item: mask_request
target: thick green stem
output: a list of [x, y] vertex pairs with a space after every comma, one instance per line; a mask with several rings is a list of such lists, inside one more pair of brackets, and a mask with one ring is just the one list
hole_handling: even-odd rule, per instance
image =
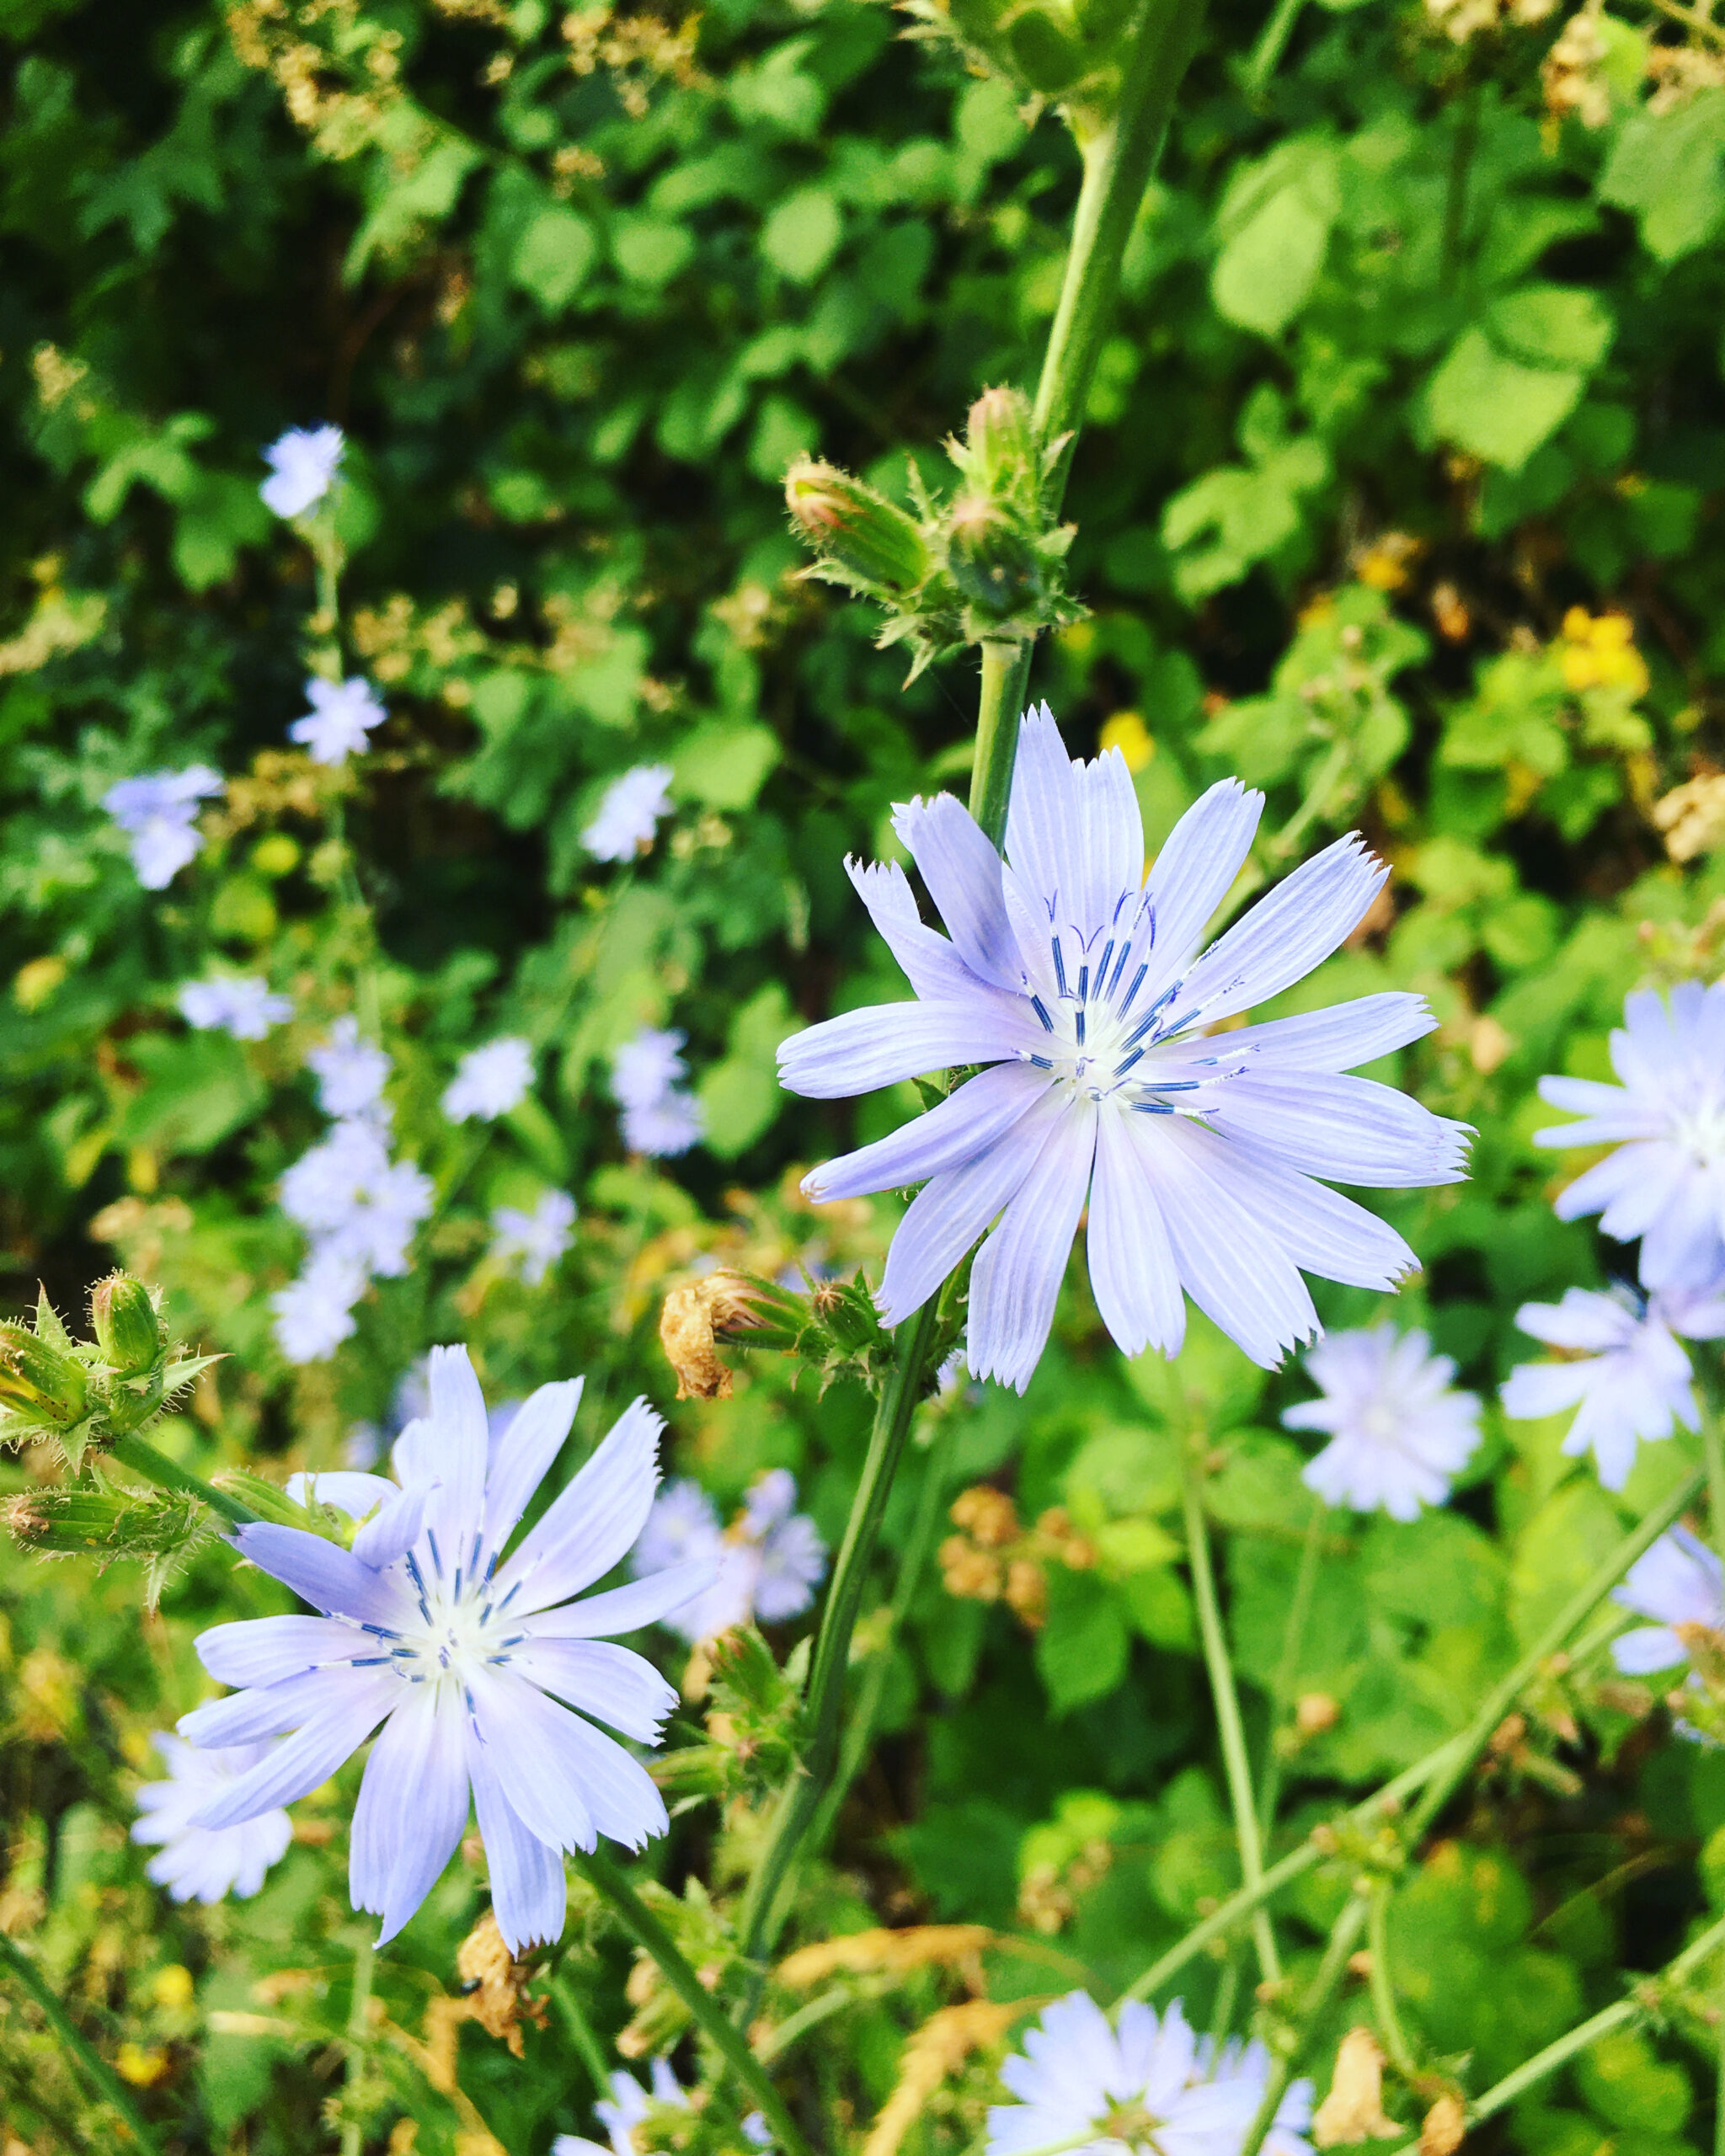
[[596, 2099], [609, 2097], [611, 2065], [574, 1992], [566, 1969], [559, 1971], [551, 1988], [551, 1998], [563, 2020], [573, 2046], [579, 2056], [591, 2081]]
[[[1185, 1476], [1184, 1500], [1188, 1562], [1221, 1745], [1243, 1881], [1248, 1891], [1260, 1887], [1263, 1878], [1263, 1854], [1249, 1762], [1229, 1653], [1220, 1616], [1203, 1504], [1201, 1461], [1188, 1451]], [[1252, 1921], [1254, 1945], [1263, 1980], [1272, 1984], [1280, 1982], [1281, 1968], [1268, 1911], [1262, 1903], [1254, 1909]]]
[[[1204, 0], [1144, 0], [1130, 32], [1119, 104], [1113, 120], [1080, 144], [1083, 174], [1063, 280], [1033, 411], [1038, 437], [1045, 445], [1076, 434], [1083, 417], [1097, 360], [1114, 310], [1124, 251], [1164, 139], [1176, 93], [1196, 45]], [[982, 645], [982, 668], [977, 739], [969, 803], [971, 814], [998, 847], [1003, 836], [1017, 743], [1017, 723], [1024, 704], [1031, 656], [1029, 643]], [[1059, 515], [1071, 462], [1070, 440], [1049, 483], [1044, 509], [1050, 520]]]
[[18, 1986], [33, 2002], [101, 2099], [115, 2110], [145, 2156], [157, 2156], [157, 2142], [122, 2083], [77, 2028], [21, 1946], [0, 1930], [0, 1960]]
[[141, 1437], [131, 1435], [115, 1438], [107, 1449], [107, 1457], [142, 1476], [155, 1486], [198, 1499], [232, 1524], [241, 1525], [257, 1521], [259, 1516], [243, 1503], [172, 1461]]
[[1317, 1972], [1299, 2009], [1295, 2047], [1275, 2058], [1257, 2115], [1240, 2148], [1239, 2156], [1256, 2156], [1269, 2132], [1300, 2057], [1343, 1981], [1350, 1956], [1366, 1920], [1371, 1889], [1363, 1892], [1356, 1890], [1337, 1918]]
[[1304, 0], [1279, 0], [1247, 62], [1242, 84], [1249, 98], [1260, 97], [1278, 66], [1303, 7]]
[[828, 1593], [813, 1657], [806, 1705], [807, 1745], [800, 1769], [779, 1800], [762, 1854], [749, 1884], [739, 1922], [743, 1953], [750, 1961], [760, 1961], [771, 1950], [782, 1921], [786, 1893], [798, 1854], [836, 1775], [844, 1688], [852, 1640], [891, 1485], [918, 1401], [937, 1324], [937, 1298], [932, 1297], [895, 1335], [895, 1360], [878, 1401], [869, 1447]]
[[746, 2041], [703, 1985], [664, 1926], [642, 1901], [622, 1872], [605, 1854], [576, 1853], [573, 1860], [609, 1903], [641, 1947], [649, 1954], [698, 2025], [766, 2118], [785, 2156], [813, 2156], [776, 2087], [752, 2053]]
[[[1705, 1478], [1699, 1473], [1689, 1476], [1629, 1534], [1488, 1696], [1466, 1729], [1344, 1814], [1348, 1825], [1367, 1829], [1418, 1790], [1425, 1792], [1410, 1822], [1408, 1839], [1416, 1841], [1444, 1806], [1520, 1692], [1552, 1654], [1559, 1652], [1640, 1555], [1668, 1529], [1699, 1493]], [[1267, 1871], [1258, 1889], [1243, 1888], [1223, 1903], [1133, 1983], [1122, 1997], [1148, 1998], [1167, 1983], [1214, 1940], [1225, 1935], [1284, 1887], [1325, 1860], [1330, 1850], [1327, 1844], [1309, 1841]]]
[[893, 1646], [901, 1636], [926, 1566], [937, 1524], [955, 1425], [952, 1417], [943, 1419], [929, 1450], [910, 1532], [901, 1559], [884, 1638], [870, 1659], [844, 1739], [838, 1771], [818, 1813], [810, 1837], [816, 1849], [825, 1846], [841, 1802], [865, 1761], [891, 1663]]

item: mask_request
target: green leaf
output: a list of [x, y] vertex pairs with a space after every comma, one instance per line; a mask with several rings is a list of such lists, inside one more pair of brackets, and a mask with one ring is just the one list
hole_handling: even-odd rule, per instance
[[1637, 213], [1643, 244], [1657, 259], [1669, 263], [1699, 248], [1714, 233], [1725, 211], [1725, 90], [1707, 87], [1669, 112], [1636, 112], [1621, 126], [1598, 185], [1602, 200]]
[[1212, 271], [1211, 294], [1217, 309], [1226, 319], [1268, 336], [1278, 335], [1303, 307], [1315, 286], [1341, 206], [1341, 190], [1334, 153], [1325, 145], [1295, 142], [1234, 183], [1218, 220], [1229, 236]]
[[779, 759], [778, 738], [765, 725], [710, 721], [699, 725], [686, 737], [673, 759], [673, 790], [679, 795], [715, 808], [734, 810], [751, 806], [763, 782]]
[[127, 1043], [127, 1058], [147, 1081], [115, 1119], [115, 1139], [119, 1145], [148, 1147], [163, 1152], [194, 1155], [209, 1150], [257, 1113], [266, 1098], [266, 1088], [248, 1066], [238, 1043], [220, 1032], [201, 1032], [182, 1039], [165, 1035], [141, 1035]]
[[842, 236], [842, 221], [837, 203], [830, 190], [807, 187], [788, 196], [776, 206], [762, 227], [761, 248], [768, 260], [793, 281], [808, 284], [819, 276], [836, 252]]
[[542, 209], [522, 232], [510, 266], [514, 282], [532, 293], [547, 315], [562, 310], [581, 286], [598, 253], [597, 243], [590, 222], [567, 206], [557, 205]]
[[1428, 382], [1425, 407], [1433, 430], [1440, 437], [1488, 462], [1516, 471], [1573, 409], [1586, 383], [1583, 372], [1526, 366], [1503, 355], [1477, 326], [1464, 332]]
[[695, 236], [684, 226], [646, 217], [620, 219], [611, 236], [611, 253], [620, 272], [631, 283], [655, 290], [665, 286], [686, 265], [695, 249]]
[[1051, 1564], [1048, 1569], [1049, 1600], [1046, 1622], [1036, 1636], [1035, 1659], [1055, 1718], [1114, 1690], [1125, 1673], [1130, 1633], [1118, 1595], [1093, 1574]]
[[1591, 370], [1598, 366], [1610, 347], [1616, 327], [1610, 313], [1594, 293], [1582, 288], [1534, 284], [1502, 296], [1492, 302], [1485, 318], [1487, 332], [1501, 351], [1532, 366]]
[[705, 1073], [697, 1090], [705, 1120], [705, 1144], [719, 1159], [734, 1159], [747, 1149], [771, 1124], [782, 1100], [777, 1074], [777, 1049], [798, 1022], [782, 985], [775, 981], [761, 990], [738, 1011], [731, 1027], [726, 1057]]

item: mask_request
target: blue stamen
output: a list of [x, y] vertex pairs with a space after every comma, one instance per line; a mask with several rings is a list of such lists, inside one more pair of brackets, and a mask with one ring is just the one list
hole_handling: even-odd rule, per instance
[[1199, 1090], [1204, 1081], [1157, 1081], [1147, 1080], [1143, 1081], [1150, 1090], [1160, 1092], [1181, 1091]]
[[1109, 962], [1116, 947], [1116, 940], [1111, 937], [1105, 946], [1097, 967], [1097, 993], [1099, 998], [1106, 996]]
[[1078, 998], [1081, 1005], [1087, 1002], [1088, 994], [1089, 969], [1087, 965], [1080, 967], [1078, 986]]
[[1163, 1029], [1165, 1035], [1171, 1037], [1184, 1029], [1188, 1025], [1201, 1013], [1202, 1006], [1194, 1006], [1184, 1011], [1178, 1019], [1172, 1021]]
[[350, 1666], [355, 1668], [381, 1666], [387, 1666], [393, 1657], [388, 1656], [366, 1657], [351, 1658]]
[[1172, 1115], [1176, 1112], [1172, 1105], [1159, 1102], [1139, 1102], [1132, 1104], [1135, 1112], [1150, 1114]]
[[1081, 1048], [1086, 1043], [1086, 1009], [1081, 1002], [1075, 1015], [1076, 1044]]
[[1063, 952], [1059, 938], [1053, 939], [1051, 948], [1056, 974], [1059, 994], [1064, 999], [1069, 993], [1065, 972]]
[[1130, 1010], [1150, 969], [1148, 961], [1140, 965], [1125, 996], [1120, 1004], [1118, 1015], [1123, 1018]]
[[1118, 1065], [1114, 1075], [1118, 1079], [1124, 1076], [1144, 1055], [1145, 1050], [1141, 1048], [1136, 1048]]
[[435, 1568], [440, 1579], [442, 1577], [441, 1570], [441, 1555], [434, 1532], [428, 1527], [426, 1530], [426, 1537], [430, 1548]]
[[1033, 995], [1030, 999], [1033, 1009], [1046, 1032], [1052, 1033], [1055, 1029], [1050, 1017], [1039, 995]]
[[1050, 1059], [1034, 1054], [1028, 1055], [1028, 1060], [1033, 1065], [1047, 1071], [1052, 1071], [1054, 1066]]

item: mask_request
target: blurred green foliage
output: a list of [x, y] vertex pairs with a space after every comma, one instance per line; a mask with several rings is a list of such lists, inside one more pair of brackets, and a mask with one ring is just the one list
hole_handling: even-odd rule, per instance
[[[698, 15], [537, 0], [4, 0], [0, 1211], [11, 1298], [72, 1309], [117, 1255], [165, 1289], [180, 1336], [231, 1357], [167, 1428], [166, 1447], [204, 1471], [339, 1458], [430, 1341], [467, 1338], [494, 1398], [585, 1369], [586, 1443], [638, 1389], [670, 1406], [660, 1296], [699, 1262], [877, 1267], [895, 1209], [795, 1199], [793, 1171], [916, 1106], [911, 1088], [851, 1108], [788, 1099], [773, 1082], [776, 1043], [800, 1020], [901, 992], [843, 873], [846, 852], [889, 856], [895, 799], [963, 790], [974, 683], [948, 663], [905, 688], [871, 612], [798, 576], [778, 489], [798, 456], [828, 456], [908, 501], [985, 386], [1033, 380], [1058, 286], [1078, 160], [1032, 93], [1083, 106], [1108, 27], [1096, 9], [953, 10], [958, 31], [1017, 77], [975, 70], [927, 8], [912, 40], [874, 0], [720, 0]], [[1246, 56], [1264, 27], [1238, 0], [1216, 8], [1135, 233], [1066, 510], [1088, 615], [1039, 651], [1071, 745], [1119, 742], [1155, 840], [1226, 771], [1269, 797], [1261, 843], [1233, 901], [1357, 824], [1395, 864], [1391, 899], [1284, 1009], [1394, 986], [1423, 991], [1442, 1022], [1398, 1071], [1433, 1108], [1477, 1125], [1474, 1180], [1385, 1208], [1421, 1252], [1394, 1315], [1431, 1334], [1488, 1396], [1525, 1300], [1599, 1278], [1586, 1227], [1558, 1225], [1533, 1086], [1541, 1071], [1604, 1072], [1605, 1036], [1629, 987], [1718, 970], [1725, 868], [1725, 75], [1716, 33], [1694, 41], [1654, 14], [1563, 22], [1535, 6], [1312, 4], [1255, 81]], [[1016, 1602], [950, 1593], [932, 1568], [881, 1657], [884, 1742], [841, 1817], [834, 1865], [810, 1884], [809, 1935], [921, 1918], [995, 1927], [994, 1997], [1126, 1983], [1237, 1879], [1178, 1539], [1181, 1457], [1196, 1433], [1251, 1736], [1282, 1759], [1289, 1807], [1276, 1845], [1466, 1720], [1480, 1692], [1683, 1466], [1684, 1440], [1647, 1449], [1621, 1499], [1605, 1496], [1551, 1427], [1503, 1422], [1449, 1511], [1406, 1526], [1332, 1518], [1295, 1665], [1284, 1623], [1311, 1514], [1279, 1416], [1304, 1382], [1267, 1378], [1199, 1324], [1186, 1356], [1125, 1367], [1099, 1331], [1076, 1267], [1054, 1344], [1028, 1396], [949, 1403], [895, 1494], [886, 1540], [902, 1551], [924, 1476], [1012, 1492], [1029, 1551]], [[289, 1606], [270, 1583], [203, 1552], [142, 1620], [126, 1572], [7, 1559], [0, 1587], [1, 1927], [28, 1938], [51, 1980], [148, 2111], [194, 2150], [291, 2151], [344, 2126], [368, 2147], [541, 2155], [595, 2092], [574, 2060], [573, 2015], [610, 2045], [627, 1956], [585, 1903], [520, 2063], [462, 2020], [456, 1947], [482, 1907], [478, 1854], [455, 1867], [379, 1969], [372, 2013], [350, 1997], [361, 1928], [347, 1909], [341, 1860], [352, 1774], [302, 1806], [299, 1840], [255, 1902], [171, 1910], [129, 1848], [149, 1732], [200, 1696], [198, 1627]], [[1401, 2004], [1476, 2089], [1658, 1963], [1719, 1903], [1722, 1767], [1594, 1654], [1551, 1675], [1395, 1899], [1389, 1935]], [[440, 1209], [408, 1277], [382, 1283], [328, 1364], [291, 1369], [270, 1340], [266, 1299], [301, 1254], [272, 1193], [318, 1129], [302, 1054], [373, 982], [398, 1067], [397, 1128]], [[346, 630], [391, 711], [371, 755], [332, 776], [284, 748], [300, 704], [306, 549], [260, 507], [260, 447], [291, 424], [348, 429]], [[1666, 2156], [1706, 2135], [1712, 2079], [1689, 2025], [1599, 2046], [1516, 2108], [1495, 2145], [1527, 2156]], [[836, 1541], [862, 1456], [868, 1404], [852, 1385], [817, 1399], [772, 1365], [670, 1412], [677, 1463], [724, 1498], [788, 1465]], [[822, 2038], [799, 2055], [809, 2100], [859, 2130], [892, 2090], [903, 2036], [951, 1991], [937, 1967], [893, 1984], [847, 1977]], [[608, 1053], [643, 1022], [688, 1034], [708, 1145], [668, 1169], [625, 1159], [603, 1078]], [[168, 890], [143, 892], [99, 807], [120, 777], [202, 758], [233, 782]], [[17, 2000], [0, 2001], [7, 2129], [33, 2151], [83, 2145], [89, 2093]], [[525, 1032], [541, 1054], [541, 1091], [477, 1154], [435, 1100], [461, 1049]], [[605, 871], [579, 835], [608, 777], [669, 763], [675, 824], [649, 860]], [[486, 1213], [556, 1182], [577, 1196], [575, 1247], [542, 1291], [483, 1256]], [[190, 1032], [173, 995], [212, 963], [266, 974], [300, 1011], [256, 1044]], [[988, 2100], [974, 2060], [911, 2132], [919, 2150], [964, 2147]], [[1296, 1974], [1314, 1965], [1345, 1869], [1304, 1882], [1285, 1928]], [[702, 1870], [698, 1819], [665, 1854], [672, 1884]], [[1321, 1290], [1328, 1321], [1364, 1321], [1372, 1299]], [[1186, 1983], [1201, 2026], [1220, 1982], [1207, 1960]], [[364, 904], [344, 894], [339, 831], [353, 841]]]

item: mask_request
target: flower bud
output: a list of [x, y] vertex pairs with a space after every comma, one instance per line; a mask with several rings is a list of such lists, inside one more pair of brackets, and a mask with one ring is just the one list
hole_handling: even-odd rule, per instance
[[1082, 47], [1045, 13], [1033, 8], [1014, 19], [1007, 33], [1007, 40], [1014, 62], [1030, 87], [1044, 96], [1059, 96], [1087, 72], [1088, 62]]
[[982, 490], [996, 499], [1015, 496], [1028, 483], [1033, 494], [1038, 464], [1030, 404], [1023, 392], [1012, 387], [1001, 387], [985, 391], [971, 407], [966, 424], [966, 465]]
[[91, 1294], [92, 1324], [104, 1357], [118, 1374], [124, 1376], [139, 1375], [151, 1369], [161, 1354], [163, 1344], [161, 1328], [153, 1301], [142, 1281], [119, 1272], [99, 1283]]
[[863, 581], [898, 592], [913, 591], [925, 580], [932, 564], [927, 544], [914, 520], [876, 491], [831, 464], [804, 458], [793, 464], [786, 476], [786, 500], [795, 530], [810, 546]]
[[985, 496], [968, 495], [953, 504], [948, 521], [948, 564], [953, 582], [973, 605], [985, 614], [1002, 621], [1040, 595], [1043, 585], [1042, 566], [1033, 544], [1025, 537], [1016, 520]]
[[78, 1421], [86, 1412], [88, 1392], [84, 1370], [75, 1359], [19, 1323], [0, 1321], [0, 1404], [26, 1421], [42, 1422], [63, 1429]]

